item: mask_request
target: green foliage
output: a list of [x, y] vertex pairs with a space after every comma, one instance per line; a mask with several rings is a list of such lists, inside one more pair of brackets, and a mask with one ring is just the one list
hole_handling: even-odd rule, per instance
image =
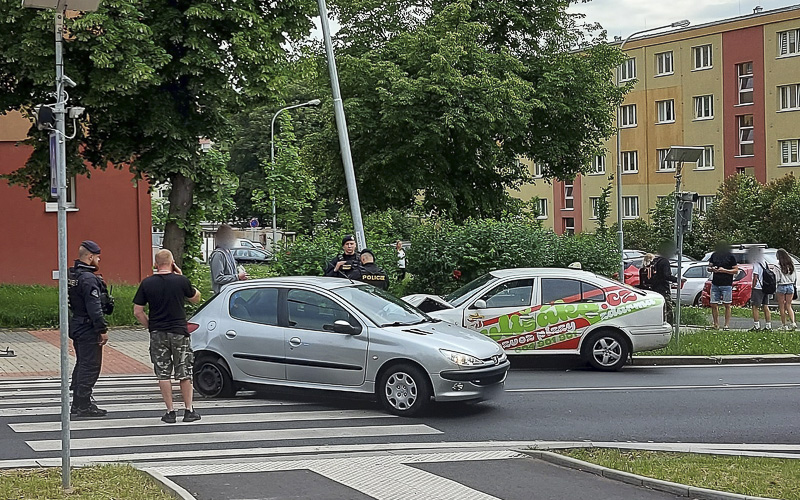
[[[508, 2], [461, 0], [440, 0], [422, 4], [407, 0], [386, 3], [372, 0], [341, 0], [334, 3], [341, 23], [339, 66], [353, 154], [365, 209], [410, 208], [419, 199], [425, 210], [460, 220], [480, 216], [500, 217], [510, 199], [506, 190], [529, 180], [529, 170], [516, 159], [523, 155], [543, 164], [546, 177], [571, 178], [586, 169], [592, 157], [600, 151], [602, 141], [613, 133], [613, 111], [627, 89], [617, 89], [612, 82], [612, 71], [622, 59], [617, 48], [600, 43], [580, 53], [569, 51], [585, 42], [582, 30], [565, 10], [569, 2], [550, 0], [535, 2]], [[330, 192], [329, 198], [344, 198], [345, 189], [334, 125], [330, 120], [313, 138], [317, 158], [321, 159], [320, 186]], [[327, 85], [326, 77], [320, 76], [318, 83]], [[330, 103], [326, 103], [323, 112], [330, 113]]]
[[608, 218], [610, 215], [611, 209], [610, 196], [611, 198], [613, 175], [608, 178], [608, 183], [601, 191], [601, 195], [596, 202], [597, 232], [599, 234], [607, 234], [608, 228]]
[[706, 218], [709, 235], [713, 240], [719, 240], [726, 239], [731, 242], [742, 243], [751, 243], [762, 242], [762, 224], [765, 213], [765, 204], [762, 195], [762, 186], [754, 177], [743, 174], [738, 174], [726, 178], [718, 189], [715, 201], [709, 209]]
[[409, 288], [413, 291], [423, 293], [445, 294], [489, 271], [504, 268], [527, 267], [565, 267], [572, 262], [580, 260], [584, 269], [601, 274], [610, 275], [615, 271], [619, 258], [613, 239], [593, 234], [583, 234], [575, 236], [559, 236], [533, 222], [515, 219], [469, 219], [460, 224], [448, 219], [439, 218], [431, 220], [419, 226], [412, 239], [412, 245], [408, 252], [409, 258], [408, 270], [414, 276]]
[[682, 331], [679, 343], [675, 336], [665, 348], [641, 354], [652, 355], [700, 355], [704, 356], [733, 355], [788, 354], [795, 354], [800, 352], [800, 332], [769, 331], [753, 332], [738, 330], [723, 331], [707, 330], [697, 330], [693, 331]]

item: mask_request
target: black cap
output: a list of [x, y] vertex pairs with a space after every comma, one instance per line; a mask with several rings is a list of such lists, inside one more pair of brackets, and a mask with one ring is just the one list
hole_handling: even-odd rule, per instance
[[347, 235], [343, 237], [342, 241], [342, 245], [350, 241], [355, 241], [353, 235]]
[[88, 251], [93, 254], [101, 254], [101, 249], [99, 245], [93, 241], [91, 240], [86, 240], [81, 243], [81, 246], [85, 248]]
[[365, 248], [361, 252], [360, 251], [361, 255], [368, 254], [372, 256], [374, 260], [375, 255], [371, 249]]

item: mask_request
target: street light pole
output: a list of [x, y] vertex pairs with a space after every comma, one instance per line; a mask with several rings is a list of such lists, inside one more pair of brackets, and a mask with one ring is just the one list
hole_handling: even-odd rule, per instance
[[347, 187], [357, 246], [360, 251], [366, 247], [366, 240], [363, 225], [355, 175], [350, 148], [349, 137], [340, 89], [338, 76], [331, 38], [327, 9], [325, 0], [318, 0], [318, 4], [325, 47], [331, 81], [334, 110]]
[[[621, 139], [620, 135], [622, 118], [622, 102], [617, 107], [616, 146], [617, 159], [616, 172], [617, 206], [618, 242], [620, 254], [619, 280], [624, 283], [624, 273], [625, 269], [624, 258], [623, 206], [622, 185], [622, 162]], [[633, 36], [669, 28], [680, 28], [688, 26], [691, 23], [687, 20], [683, 20], [666, 25], [635, 32], [628, 36], [620, 45], [620, 51], [623, 51], [625, 45]], [[622, 66], [621, 64], [616, 73], [616, 86], [619, 87], [622, 79]]]
[[[310, 106], [318, 106], [322, 102], [318, 99], [313, 99], [313, 100], [303, 103], [285, 107], [278, 110], [273, 116], [271, 122], [271, 137], [270, 141], [271, 149], [271, 167], [274, 173], [275, 165], [274, 132], [274, 126], [277, 117], [281, 112], [301, 107]], [[274, 187], [271, 185], [272, 209], [272, 252], [274, 257], [276, 251], [277, 235], [276, 199], [274, 193]]]

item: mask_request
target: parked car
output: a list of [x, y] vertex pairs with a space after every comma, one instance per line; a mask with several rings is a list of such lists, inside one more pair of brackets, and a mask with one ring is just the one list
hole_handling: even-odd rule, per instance
[[[643, 264], [643, 258], [638, 258], [625, 261], [624, 282], [629, 285], [636, 287], [640, 284], [639, 275], [639, 271]], [[669, 259], [673, 275], [677, 275], [677, 257]], [[682, 264], [686, 264], [697, 261], [694, 258], [684, 255], [682, 258]], [[619, 273], [615, 273], [615, 278]]]
[[620, 370], [631, 353], [666, 347], [671, 337], [672, 328], [665, 320], [665, 302], [662, 296], [654, 292], [638, 290], [607, 278], [583, 271], [551, 268], [527, 269], [506, 269], [493, 271], [478, 278], [445, 297], [421, 294], [406, 296], [404, 300], [419, 307], [434, 317], [475, 330], [497, 341], [510, 354], [576, 354], [581, 356], [598, 370]]
[[644, 256], [646, 252], [639, 250], [627, 249], [623, 249], [623, 260], [640, 259]]
[[235, 247], [249, 248], [264, 249], [263, 245], [259, 242], [256, 242], [248, 239], [242, 238], [237, 238], [235, 241]]
[[[708, 262], [691, 262], [683, 265], [682, 278], [682, 284], [680, 290], [680, 300], [682, 305], [699, 306], [703, 289], [709, 277], [708, 268]], [[676, 282], [671, 285], [671, 294], [673, 301], [677, 300], [677, 296], [678, 286]], [[677, 263], [671, 269], [673, 275], [677, 275]]]
[[230, 397], [241, 387], [274, 386], [341, 391], [374, 395], [389, 413], [405, 416], [418, 415], [432, 401], [477, 401], [489, 398], [502, 390], [510, 364], [502, 348], [493, 340], [467, 329], [434, 319], [400, 299], [369, 285], [336, 278], [312, 277], [288, 277], [237, 282], [227, 285], [189, 320], [194, 356], [194, 388], [206, 397]]
[[265, 264], [271, 262], [273, 257], [270, 253], [262, 249], [248, 248], [232, 248], [231, 251], [233, 256], [237, 263], [243, 264], [247, 263], [252, 264]]
[[[742, 307], [749, 306], [750, 298], [752, 290], [753, 266], [750, 264], [738, 264], [739, 271], [734, 277], [732, 289], [732, 305]], [[710, 299], [711, 279], [709, 278], [705, 283], [701, 295], [700, 304], [704, 307], [710, 307]]]

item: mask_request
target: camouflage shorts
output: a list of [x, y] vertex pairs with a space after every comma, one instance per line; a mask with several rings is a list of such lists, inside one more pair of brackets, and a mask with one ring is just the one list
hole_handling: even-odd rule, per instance
[[174, 380], [192, 379], [193, 354], [190, 344], [190, 337], [173, 333], [155, 331], [150, 333], [150, 355], [156, 377], [160, 380], [169, 380], [174, 371]]

